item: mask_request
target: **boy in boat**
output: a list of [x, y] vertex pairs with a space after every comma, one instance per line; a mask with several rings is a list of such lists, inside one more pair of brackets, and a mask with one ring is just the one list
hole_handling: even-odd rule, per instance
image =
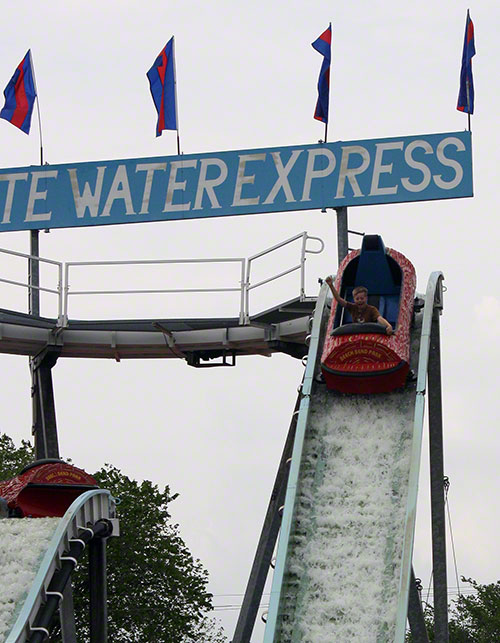
[[352, 319], [354, 323], [360, 323], [375, 322], [385, 326], [387, 336], [393, 333], [392, 325], [384, 318], [380, 314], [377, 308], [368, 304], [368, 291], [366, 287], [362, 286], [354, 287], [353, 294], [354, 303], [347, 301], [341, 297], [333, 284], [333, 280], [332, 276], [328, 276], [325, 281], [329, 286], [336, 301], [350, 312]]

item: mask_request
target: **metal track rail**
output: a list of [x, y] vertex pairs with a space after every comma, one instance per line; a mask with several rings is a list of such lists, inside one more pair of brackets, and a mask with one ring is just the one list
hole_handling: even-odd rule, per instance
[[[418, 351], [418, 379], [397, 400], [393, 393], [375, 400], [337, 397], [328, 408], [334, 414], [339, 412], [338, 406], [350, 412], [356, 423], [357, 413], [389, 413], [388, 419], [406, 427], [404, 437], [399, 440], [397, 427], [394, 433], [395, 463], [398, 467], [404, 462], [404, 472], [392, 483], [400, 499], [387, 517], [388, 527], [384, 548], [384, 561], [380, 561], [385, 570], [382, 583], [391, 587], [394, 603], [387, 613], [384, 623], [374, 623], [369, 635], [375, 640], [404, 643], [411, 572], [425, 400], [432, 317], [435, 308], [442, 308], [442, 273], [436, 272], [430, 276], [425, 299], [424, 314], [419, 317], [422, 326], [420, 337], [415, 337], [413, 352]], [[307, 486], [308, 501], [313, 497], [324, 473], [320, 464], [315, 464], [315, 473], [302, 471], [304, 461], [311, 460], [308, 442], [315, 437], [310, 411], [316, 413], [328, 403], [328, 395], [320, 391], [314, 381], [321, 343], [320, 339], [325, 316], [326, 291], [322, 289], [316, 307], [301, 402], [277, 556], [272, 586], [264, 643], [273, 643], [286, 640], [301, 641], [302, 634], [294, 621], [292, 637], [282, 636], [283, 619], [295, 619], [285, 610], [292, 609], [299, 614], [306, 612], [308, 598], [311, 594], [307, 586], [309, 581], [297, 579], [297, 556], [293, 561], [294, 571], [289, 571], [290, 558], [301, 540], [302, 546], [311, 540], [311, 532], [304, 533], [304, 514], [298, 517], [298, 505], [305, 500], [299, 497], [303, 485]], [[307, 528], [315, 530], [317, 509], [311, 506], [312, 518]], [[346, 588], [341, 585], [335, 588], [342, 594]], [[320, 640], [331, 640], [330, 632]], [[300, 527], [295, 524], [295, 520], [302, 520]], [[310, 478], [308, 482], [302, 479], [307, 474]], [[389, 572], [392, 567], [397, 575]], [[413, 428], [410, 422], [413, 415]], [[400, 410], [401, 404], [406, 410]], [[290, 592], [294, 595], [290, 601]]]
[[273, 643], [277, 622], [281, 591], [284, 576], [287, 550], [291, 531], [300, 471], [300, 466], [308, 421], [312, 387], [316, 370], [316, 365], [320, 351], [320, 340], [324, 324], [326, 300], [329, 289], [326, 283], [324, 283], [319, 294], [313, 319], [307, 363], [301, 390], [302, 398], [300, 405], [286, 494], [277, 556], [270, 597], [270, 602], [264, 639], [264, 643]]
[[426, 388], [430, 348], [432, 320], [434, 309], [443, 307], [443, 272], [435, 271], [430, 276], [427, 285], [422, 326], [418, 367], [416, 399], [410, 469], [409, 489], [405, 522], [405, 532], [399, 589], [399, 596], [396, 621], [395, 643], [404, 643], [405, 633], [413, 551], [417, 501], [425, 405]]
[[108, 490], [97, 489], [88, 491], [77, 498], [68, 509], [58, 525], [40, 565], [37, 573], [15, 622], [4, 643], [23, 643], [29, 640], [36, 630], [34, 623], [40, 608], [48, 599], [47, 593], [49, 585], [54, 575], [61, 567], [65, 552], [69, 552], [71, 539], [77, 538], [80, 530], [89, 528], [100, 520], [109, 520], [114, 519], [110, 493]]

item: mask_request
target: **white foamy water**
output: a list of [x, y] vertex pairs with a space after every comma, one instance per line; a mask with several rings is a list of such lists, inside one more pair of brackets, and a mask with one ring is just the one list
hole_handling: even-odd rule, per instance
[[318, 385], [313, 395], [302, 460], [295, 521], [290, 538], [289, 554], [283, 587], [277, 640], [281, 642], [322, 643], [336, 642], [383, 643], [393, 640], [395, 624], [405, 520], [415, 395], [415, 387], [411, 386], [403, 392], [372, 396], [339, 396]]
[[20, 519], [0, 519], [0, 641], [4, 642], [10, 630], [32, 584], [48, 545], [61, 518], [24, 518]]

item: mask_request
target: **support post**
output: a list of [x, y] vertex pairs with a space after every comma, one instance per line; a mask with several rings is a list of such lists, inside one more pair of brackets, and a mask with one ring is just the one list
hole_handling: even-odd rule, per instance
[[429, 432], [430, 467], [431, 503], [434, 600], [435, 640], [441, 643], [449, 643], [446, 547], [445, 506], [444, 483], [444, 459], [442, 413], [441, 378], [439, 318], [440, 314], [439, 308], [434, 307], [431, 332], [428, 374]]
[[408, 619], [414, 643], [429, 643], [422, 606], [413, 567], [412, 566], [409, 592]]
[[284, 505], [289, 469], [289, 460], [292, 454], [297, 420], [297, 414], [300, 404], [300, 394], [299, 394], [280, 462], [256, 552], [245, 594], [233, 638], [231, 643], [249, 643], [251, 637], [273, 554], [281, 523], [282, 516], [278, 509]]
[[340, 265], [345, 256], [348, 254], [348, 224], [347, 207], [340, 207], [335, 209], [337, 216], [337, 235], [338, 257], [338, 264]]
[[60, 458], [59, 453], [52, 374], [52, 369], [55, 364], [60, 353], [60, 348], [51, 346], [45, 349], [37, 356], [31, 359], [33, 424], [32, 429], [34, 437], [36, 459], [53, 458]]
[[[47, 458], [47, 446], [43, 437], [43, 433], [39, 400], [37, 393], [39, 387], [36, 380], [36, 370], [34, 358], [29, 358], [29, 365], [31, 376], [32, 418], [32, 433], [34, 434], [35, 452], [35, 458], [40, 459]], [[38, 288], [40, 284], [39, 275], [39, 261], [31, 257], [28, 261], [28, 314], [35, 316], [40, 316], [40, 292]], [[30, 230], [30, 256], [39, 257], [39, 230]]]
[[77, 643], [76, 628], [74, 612], [74, 606], [72, 586], [70, 577], [63, 591], [63, 598], [60, 605], [60, 617], [62, 641], [64, 643]]
[[[40, 293], [39, 289], [40, 283], [40, 279], [39, 260], [31, 258], [33, 259], [29, 259], [28, 276], [28, 282], [29, 286], [28, 293], [29, 315], [40, 316]], [[39, 230], [30, 230], [30, 256], [39, 257]]]
[[90, 643], [106, 643], [107, 639], [107, 590], [106, 567], [106, 538], [100, 537], [94, 537], [89, 544], [89, 578], [90, 600]]

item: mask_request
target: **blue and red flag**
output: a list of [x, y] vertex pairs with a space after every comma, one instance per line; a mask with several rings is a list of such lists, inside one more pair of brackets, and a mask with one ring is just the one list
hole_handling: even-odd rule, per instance
[[177, 130], [176, 94], [175, 90], [174, 47], [174, 37], [172, 37], [156, 59], [151, 69], [146, 73], [149, 80], [152, 97], [158, 114], [158, 118], [156, 130], [156, 136], [160, 136], [163, 130]]
[[5, 104], [3, 108], [0, 112], [0, 117], [7, 120], [27, 134], [29, 134], [34, 103], [37, 95], [34, 80], [33, 68], [31, 58], [31, 52], [29, 49], [22, 61], [17, 67], [15, 72], [4, 91], [5, 100]]
[[468, 9], [467, 13], [464, 42], [460, 79], [460, 86], [457, 106], [457, 110], [470, 114], [474, 113], [474, 91], [472, 71], [472, 58], [475, 54], [474, 32], [474, 28]]
[[329, 27], [321, 34], [319, 38], [312, 43], [312, 47], [324, 57], [319, 75], [318, 86], [318, 98], [314, 115], [314, 118], [328, 124], [329, 104], [330, 74], [331, 54], [331, 22]]

